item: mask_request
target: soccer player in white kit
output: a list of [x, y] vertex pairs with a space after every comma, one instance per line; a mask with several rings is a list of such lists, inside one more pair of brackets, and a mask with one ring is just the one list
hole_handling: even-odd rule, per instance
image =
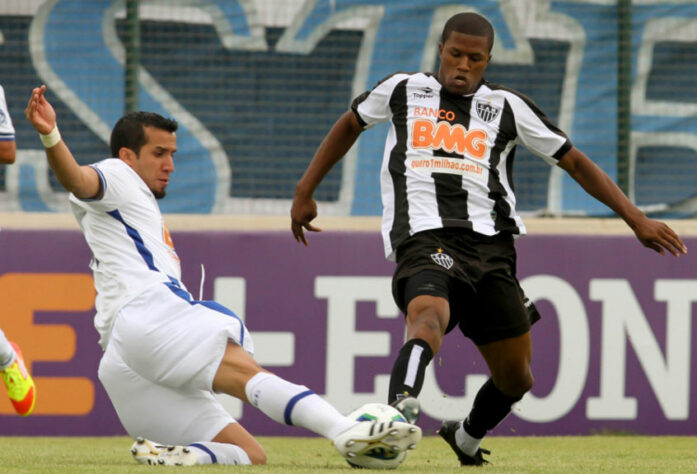
[[[16, 343], [8, 340], [0, 328], [0, 376], [3, 380], [13, 407], [18, 414], [25, 416], [31, 414], [34, 408], [36, 399], [36, 388], [33, 380], [25, 366], [21, 351]], [[14, 163], [16, 156], [15, 130], [8, 110], [3, 87], [0, 85], [0, 164], [10, 164]]]
[[150, 464], [264, 464], [267, 456], [259, 443], [221, 407], [213, 393], [223, 392], [248, 402], [279, 423], [304, 427], [331, 440], [342, 455], [349, 459], [381, 444], [399, 451], [413, 448], [421, 437], [421, 430], [412, 424], [396, 422], [385, 428], [347, 418], [305, 386], [293, 384], [261, 368], [252, 357], [253, 343], [247, 328], [232, 311], [215, 302], [194, 300], [181, 281], [180, 264], [156, 200], [164, 197], [170, 174], [174, 171], [177, 122], [150, 112], [135, 112], [120, 118], [112, 131], [110, 147], [113, 157], [88, 166], [79, 166], [57, 130], [55, 112], [44, 96], [46, 86], [34, 89], [24, 114], [41, 136], [50, 166], [63, 186], [70, 192], [70, 203], [93, 255], [91, 265], [97, 290], [95, 323], [104, 352], [98, 374], [126, 431], [136, 439], [131, 451], [138, 462]]
[[0, 84], [0, 163], [5, 164], [11, 164], [15, 162], [16, 154], [15, 130], [10, 116], [5, 97], [4, 89]]

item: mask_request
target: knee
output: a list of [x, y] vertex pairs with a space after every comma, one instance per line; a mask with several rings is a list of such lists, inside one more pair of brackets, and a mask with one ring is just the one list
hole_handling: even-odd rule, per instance
[[521, 397], [531, 390], [534, 384], [534, 378], [531, 372], [528, 369], [527, 373], [522, 376], [517, 382], [517, 395], [521, 396]]
[[412, 332], [415, 337], [420, 337], [426, 340], [441, 340], [446, 330], [447, 320], [447, 315], [443, 315], [436, 306], [428, 305], [423, 306], [410, 307], [407, 316], [407, 320], [408, 332]]
[[422, 318], [415, 321], [411, 321], [407, 323], [407, 340], [416, 339], [420, 339], [427, 342], [433, 354], [435, 354], [439, 351], [443, 339], [444, 331], [436, 319], [430, 318]]
[[431, 334], [435, 337], [442, 337], [445, 328], [443, 328], [435, 311], [428, 310], [421, 313], [414, 318], [414, 326], [418, 327], [420, 331], [422, 331]]

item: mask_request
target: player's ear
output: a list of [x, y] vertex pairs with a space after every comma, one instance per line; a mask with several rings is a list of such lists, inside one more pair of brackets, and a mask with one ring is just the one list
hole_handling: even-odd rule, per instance
[[119, 155], [118, 157], [125, 162], [130, 165], [137, 159], [137, 156], [134, 151], [126, 147], [123, 147], [119, 149]]

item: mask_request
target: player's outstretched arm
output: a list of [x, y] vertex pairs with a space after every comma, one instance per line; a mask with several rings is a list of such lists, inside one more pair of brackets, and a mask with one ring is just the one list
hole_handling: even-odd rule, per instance
[[56, 114], [52, 106], [45, 97], [46, 85], [38, 88], [34, 88], [25, 111], [26, 117], [39, 134], [44, 145], [49, 164], [55, 173], [57, 178], [66, 190], [73, 193], [77, 198], [92, 198], [97, 197], [101, 190], [101, 184], [96, 171], [88, 166], [79, 166], [66, 144], [62, 141], [56, 125]]
[[318, 232], [322, 229], [313, 226], [311, 222], [317, 215], [317, 205], [313, 198], [314, 191], [334, 165], [346, 154], [363, 130], [354, 113], [350, 109], [340, 117], [321, 143], [308, 167], [296, 186], [295, 195], [291, 210], [291, 228], [295, 239], [307, 246], [308, 244], [304, 230]]
[[577, 148], [573, 147], [560, 159], [558, 165], [563, 169], [591, 195], [608, 206], [628, 224], [643, 245], [663, 255], [666, 250], [676, 256], [687, 253], [687, 249], [677, 234], [666, 224], [649, 218], [630, 201], [606, 173]]

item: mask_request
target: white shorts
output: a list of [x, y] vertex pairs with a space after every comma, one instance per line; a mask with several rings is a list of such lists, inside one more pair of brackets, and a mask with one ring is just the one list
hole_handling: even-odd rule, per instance
[[236, 422], [214, 397], [212, 383], [229, 340], [253, 354], [253, 341], [242, 321], [228, 309], [212, 301], [193, 301], [189, 293], [168, 283], [151, 287], [122, 308], [116, 317], [109, 342], [99, 366], [99, 378], [106, 390], [126, 431], [133, 437], [142, 436], [165, 444], [186, 444], [198, 441], [211, 441], [226, 425]]

